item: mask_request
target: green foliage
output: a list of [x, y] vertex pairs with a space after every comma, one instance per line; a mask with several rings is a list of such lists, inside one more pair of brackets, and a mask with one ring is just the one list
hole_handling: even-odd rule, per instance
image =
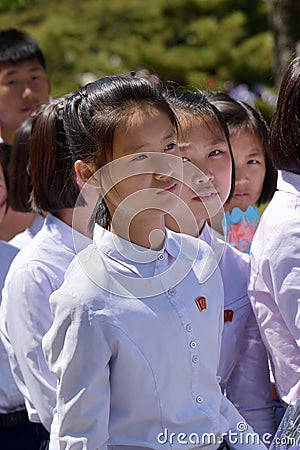
[[0, 10], [3, 9], [9, 9], [14, 10], [21, 6], [24, 6], [25, 2], [25, 0], [0, 0]]
[[16, 26], [30, 32], [40, 43], [46, 55], [48, 68], [52, 79], [53, 93], [55, 97], [73, 90], [86, 81], [107, 74], [127, 73], [132, 70], [146, 69], [159, 75], [162, 80], [172, 80], [182, 85], [216, 89], [224, 89], [224, 83], [229, 80], [235, 84], [260, 82], [268, 84], [271, 77], [271, 59], [273, 40], [267, 24], [267, 14], [265, 0], [155, 0], [148, 1], [142, 0], [59, 0], [34, 0], [14, 1], [16, 9], [13, 13], [4, 0], [0, 0], [1, 13], [0, 18], [0, 27]]

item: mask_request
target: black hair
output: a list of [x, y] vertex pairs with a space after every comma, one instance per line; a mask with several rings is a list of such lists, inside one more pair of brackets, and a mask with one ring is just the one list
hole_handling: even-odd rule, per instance
[[164, 96], [172, 107], [179, 119], [180, 129], [183, 122], [188, 124], [188, 119], [186, 118], [186, 114], [190, 115], [206, 122], [209, 127], [212, 123], [223, 133], [228, 145], [229, 150], [232, 163], [232, 168], [231, 187], [229, 195], [225, 203], [229, 202], [233, 194], [235, 185], [235, 176], [234, 161], [229, 136], [229, 131], [225, 121], [218, 109], [209, 101], [207, 96], [204, 92], [199, 90], [192, 92], [179, 89], [169, 89], [164, 92]]
[[62, 98], [43, 106], [37, 111], [32, 124], [32, 129], [30, 143], [29, 162], [29, 166], [32, 188], [31, 200], [33, 209], [39, 212], [43, 210], [54, 213], [62, 209], [75, 207], [75, 204], [79, 206], [83, 204], [77, 201], [80, 191], [76, 181], [74, 167], [71, 159], [63, 122], [64, 99]]
[[229, 129], [230, 135], [239, 133], [246, 130], [258, 136], [261, 142], [262, 146], [266, 169], [265, 177], [261, 194], [257, 202], [258, 206], [270, 200], [273, 196], [276, 189], [277, 177], [277, 172], [272, 159], [268, 144], [269, 131], [267, 124], [259, 110], [244, 102], [241, 102], [234, 99], [226, 93], [222, 92], [208, 92], [207, 94], [210, 102], [216, 106], [222, 114], [226, 122]]
[[[130, 119], [134, 111], [149, 111], [154, 108], [159, 109], [167, 114], [177, 131], [177, 119], [172, 109], [162, 95], [158, 88], [145, 79], [134, 76], [106, 76], [87, 85], [67, 98], [65, 112], [65, 127], [70, 149], [74, 162], [79, 159], [94, 163], [97, 169], [101, 168], [112, 159], [114, 133], [117, 125], [122, 121]], [[99, 198], [92, 217], [90, 227], [93, 221], [108, 229], [111, 220], [109, 212], [103, 199]]]
[[8, 171], [10, 158], [11, 150], [11, 145], [5, 142], [0, 142], [0, 164], [2, 167], [5, 182], [7, 191], [9, 192], [9, 173]]
[[300, 57], [296, 57], [290, 63], [284, 74], [279, 90], [278, 98], [276, 108], [270, 126], [270, 147], [275, 166], [280, 170], [284, 170], [300, 174]]
[[14, 28], [10, 28], [6, 29], [0, 29], [0, 63], [17, 63], [30, 60], [37, 59], [44, 69], [46, 68], [45, 58], [43, 53], [40, 47], [37, 42], [32, 36], [25, 32]]
[[30, 201], [31, 191], [32, 190], [31, 181], [28, 169], [29, 159], [30, 135], [31, 137], [32, 123], [34, 119], [32, 116], [23, 122], [16, 132], [12, 146], [9, 168], [10, 187], [9, 191], [8, 200], [9, 205], [13, 210], [21, 212], [32, 212]]

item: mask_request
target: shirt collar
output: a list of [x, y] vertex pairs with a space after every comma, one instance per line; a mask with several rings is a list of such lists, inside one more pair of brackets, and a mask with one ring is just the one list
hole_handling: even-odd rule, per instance
[[143, 276], [145, 275], [144, 267], [146, 263], [151, 264], [155, 264], [156, 260], [166, 251], [164, 247], [159, 251], [153, 250], [140, 246], [118, 236], [96, 224], [94, 230], [94, 243], [99, 250], [110, 258], [125, 266], [138, 275]]
[[288, 192], [293, 194], [300, 195], [300, 175], [298, 174], [287, 171], [278, 171], [278, 175], [277, 188], [282, 191]]
[[35, 218], [33, 222], [29, 228], [30, 232], [35, 236], [37, 233], [42, 227], [44, 222], [44, 218], [41, 214], [37, 213]]
[[166, 237], [163, 248], [158, 251], [145, 248], [124, 239], [108, 231], [96, 224], [94, 231], [94, 243], [98, 249], [112, 259], [118, 262], [140, 276], [144, 274], [143, 265], [150, 264], [156, 265], [157, 260], [169, 257], [176, 261], [180, 260], [181, 271], [184, 266], [188, 272], [191, 268], [195, 273], [200, 283], [204, 283], [212, 274], [216, 267], [215, 259], [211, 248], [204, 242], [196, 238], [182, 234], [173, 232], [166, 228]]
[[86, 247], [91, 243], [91, 239], [82, 234], [78, 232], [68, 225], [50, 213], [48, 213], [44, 221], [43, 227], [42, 229], [47, 232], [50, 232], [52, 239], [59, 245], [68, 249], [73, 253], [77, 253]]

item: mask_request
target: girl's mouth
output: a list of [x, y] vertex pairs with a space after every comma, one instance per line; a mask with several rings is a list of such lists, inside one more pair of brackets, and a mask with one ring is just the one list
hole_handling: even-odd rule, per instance
[[193, 200], [200, 201], [200, 202], [204, 202], [208, 201], [213, 200], [217, 197], [218, 194], [214, 191], [206, 191], [208, 192], [203, 192], [201, 193], [197, 196], [193, 197]]
[[246, 193], [235, 193], [233, 196], [234, 198], [242, 200], [240, 199], [244, 199], [248, 197], [248, 194]]
[[176, 190], [177, 184], [175, 183], [173, 183], [167, 187], [162, 190], [165, 191], [166, 191], [174, 193]]

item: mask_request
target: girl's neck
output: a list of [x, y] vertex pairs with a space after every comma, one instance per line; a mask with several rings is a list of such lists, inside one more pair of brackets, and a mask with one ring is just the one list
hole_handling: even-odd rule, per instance
[[224, 235], [224, 233], [222, 224], [222, 220], [224, 216], [224, 212], [223, 207], [216, 215], [208, 220], [209, 225], [216, 231], [221, 235]]
[[14, 126], [7, 126], [4, 128], [0, 123], [0, 138], [5, 142], [12, 145], [14, 140], [15, 132], [16, 134], [16, 127]]
[[163, 248], [165, 237], [165, 227], [164, 214], [157, 214], [157, 211], [152, 214], [149, 210], [136, 215], [135, 217], [127, 220], [114, 220], [114, 216], [112, 219], [110, 231], [120, 237], [140, 246], [154, 250], [160, 250]]
[[88, 224], [89, 216], [85, 214], [85, 211], [83, 211], [83, 214], [77, 214], [77, 209], [81, 208], [79, 207], [77, 208], [76, 209], [76, 215], [74, 215], [75, 209], [76, 208], [68, 208], [57, 211], [54, 215], [63, 222], [74, 229], [75, 230], [84, 235], [88, 237], [91, 237], [88, 232]]
[[166, 226], [174, 232], [186, 234], [194, 237], [198, 237], [200, 234], [205, 224], [205, 220], [202, 220], [198, 222], [195, 221], [197, 220], [188, 220], [187, 216], [186, 218], [181, 220], [177, 218], [176, 219], [171, 215], [167, 215], [166, 218]]

